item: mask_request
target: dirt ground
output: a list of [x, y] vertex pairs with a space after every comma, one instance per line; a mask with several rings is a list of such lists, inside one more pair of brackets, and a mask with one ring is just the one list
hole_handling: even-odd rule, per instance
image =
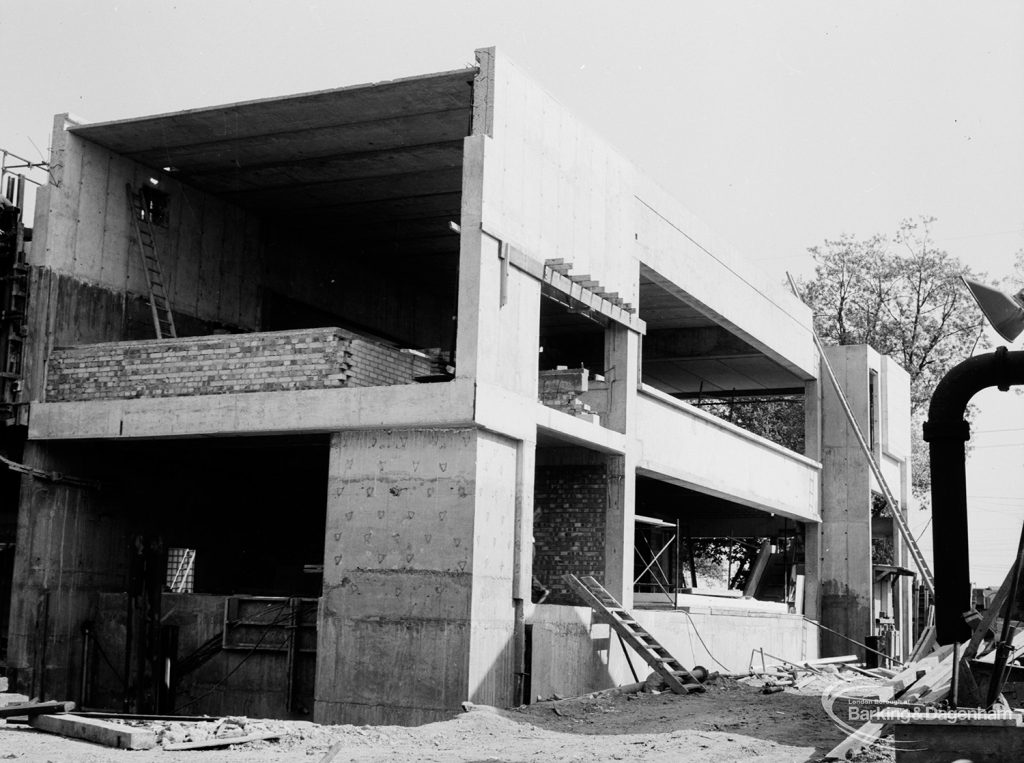
[[[827, 718], [818, 696], [792, 690], [766, 695], [757, 688], [728, 680], [702, 694], [679, 696], [669, 693], [588, 697], [535, 704], [524, 708], [507, 710], [478, 706], [447, 721], [417, 727], [317, 726], [309, 723], [263, 722], [288, 733], [281, 740], [255, 742], [217, 751], [120, 751], [37, 732], [25, 726], [0, 725], [0, 760], [15, 760], [24, 763], [103, 763], [110, 761], [141, 763], [213, 763], [248, 761], [321, 761], [337, 745], [332, 761], [463, 761], [711, 761], [725, 763], [754, 760], [768, 762], [817, 761], [846, 735]], [[858, 761], [892, 761], [891, 754], [877, 753], [858, 756]]]

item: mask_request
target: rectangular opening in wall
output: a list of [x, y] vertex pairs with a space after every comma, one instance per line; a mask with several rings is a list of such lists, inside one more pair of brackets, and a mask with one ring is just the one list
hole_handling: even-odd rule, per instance
[[805, 568], [803, 523], [653, 477], [638, 476], [636, 484], [637, 522], [634, 555], [634, 599], [638, 607], [705, 606], [779, 612], [802, 612]]
[[607, 416], [609, 387], [605, 374], [605, 335], [608, 319], [591, 311], [578, 309], [556, 291], [542, 291], [540, 318], [540, 345], [538, 349], [539, 377], [538, 392], [540, 403], [573, 416], [599, 423]]
[[[89, 695], [96, 709], [119, 709], [124, 686], [112, 665], [123, 665], [126, 611], [135, 618], [131, 654], [154, 647], [139, 618], [155, 611], [166, 651], [179, 666], [173, 691], [164, 691], [159, 711], [166, 714], [246, 714], [259, 717], [302, 718], [312, 712], [316, 656], [316, 612], [322, 586], [328, 481], [329, 438], [310, 435], [147, 441], [90, 445], [107, 471], [95, 475], [104, 485], [101, 496], [110, 544], [110, 565], [120, 562], [128, 571], [124, 580], [110, 571], [93, 577], [106, 585], [88, 619], [96, 624], [91, 643]], [[132, 668], [130, 680], [147, 692], [154, 689], [149, 671]], [[124, 591], [147, 592], [126, 597]]]
[[[144, 215], [161, 225], [156, 243], [179, 336], [188, 336], [337, 326], [394, 349], [418, 350], [442, 360], [440, 372], [422, 375], [427, 382], [449, 379], [454, 359], [465, 139], [472, 131], [474, 66], [457, 71], [159, 116], [71, 127], [75, 150], [98, 157], [82, 166], [103, 167], [121, 183], [143, 184]], [[78, 262], [104, 261], [103, 272], [77, 274], [118, 290], [128, 283], [127, 305], [111, 303], [87, 318], [105, 331], [95, 342], [153, 338], [145, 274], [126, 245], [113, 252], [82, 252]], [[130, 234], [130, 225], [119, 205], [117, 213], [79, 222], [81, 246]], [[63, 346], [79, 343], [78, 335], [56, 341]], [[90, 176], [82, 183], [103, 187], [102, 179]], [[225, 134], [224, 123], [237, 126]]]
[[647, 266], [640, 266], [639, 317], [646, 322], [647, 331], [641, 342], [641, 383], [697, 406], [798, 453], [804, 452], [804, 402], [805, 382], [738, 333], [734, 327], [722, 325], [719, 319], [679, 287]]
[[194, 570], [196, 555], [196, 550], [192, 548], [171, 547], [167, 549], [167, 591], [174, 593], [192, 593], [194, 589]]
[[878, 379], [878, 373], [873, 369], [869, 371], [869, 442], [871, 450], [877, 454], [879, 421], [878, 420], [879, 413], [878, 396], [879, 392]]

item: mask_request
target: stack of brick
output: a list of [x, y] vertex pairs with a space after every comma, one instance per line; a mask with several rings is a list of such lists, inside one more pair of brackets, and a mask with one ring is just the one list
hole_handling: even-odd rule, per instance
[[431, 374], [431, 360], [421, 355], [370, 341], [336, 327], [302, 330], [94, 344], [52, 350], [47, 367], [46, 398], [50, 402], [200, 395], [350, 387], [381, 386], [412, 383], [416, 377]]
[[401, 350], [353, 336], [349, 341], [348, 353], [350, 359], [346, 386], [355, 387], [382, 386], [410, 383], [418, 377], [430, 376], [435, 373], [435, 365], [426, 355], [406, 350]]
[[544, 405], [574, 416], [598, 423], [599, 417], [580, 396], [588, 391], [589, 372], [584, 368], [570, 369], [560, 365], [556, 370], [542, 370], [539, 374], [539, 399]]
[[607, 488], [606, 468], [602, 465], [570, 466], [537, 466], [534, 493], [534, 552], [533, 575], [552, 591], [545, 603], [579, 605], [579, 601], [569, 591], [562, 580], [563, 574], [570, 573], [579, 577], [590, 575], [600, 581], [604, 579]]

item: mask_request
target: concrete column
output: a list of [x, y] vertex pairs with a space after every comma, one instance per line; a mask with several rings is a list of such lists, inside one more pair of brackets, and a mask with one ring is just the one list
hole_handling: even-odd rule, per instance
[[[821, 544], [821, 524], [808, 522], [804, 526], [805, 569], [804, 614], [808, 617], [816, 620], [820, 617]], [[820, 462], [822, 456], [821, 444], [822, 404], [821, 395], [822, 383], [817, 379], [805, 383], [804, 407], [805, 411], [805, 445], [804, 454], [808, 457]], [[819, 474], [819, 495], [822, 495]]]
[[639, 334], [623, 326], [614, 323], [606, 332], [606, 377], [609, 382], [609, 408], [606, 426], [627, 435], [627, 452], [623, 455], [607, 456], [607, 500], [604, 585], [626, 608], [632, 607], [635, 518], [635, 491], [637, 455], [634, 434], [636, 399], [639, 380]]
[[[872, 633], [871, 494], [871, 477], [868, 464], [833, 389], [827, 385], [823, 392], [822, 458], [821, 605], [820, 619], [824, 625], [859, 641]], [[862, 345], [826, 348], [826, 352], [863, 433], [868, 431], [868, 348]], [[832, 656], [858, 651], [844, 640], [827, 632], [821, 634], [821, 656]]]
[[329, 479], [323, 600], [319, 616], [315, 719], [323, 723], [419, 724], [445, 718], [465, 700], [502, 706], [511, 701], [513, 682], [513, 544], [516, 513], [517, 443], [473, 428], [355, 431], [338, 433], [332, 437]]

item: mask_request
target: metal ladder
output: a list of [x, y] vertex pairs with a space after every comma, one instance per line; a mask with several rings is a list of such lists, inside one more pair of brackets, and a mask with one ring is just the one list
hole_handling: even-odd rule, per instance
[[126, 184], [130, 213], [139, 247], [149, 292], [149, 299], [157, 339], [168, 338], [177, 338], [177, 333], [165, 289], [164, 280], [157, 256], [152, 219], [142, 191], [133, 191], [131, 184]]
[[602, 585], [589, 575], [581, 579], [567, 573], [563, 579], [575, 595], [586, 604], [606, 622], [662, 677], [674, 693], [681, 694], [705, 691], [705, 687], [620, 605]]

